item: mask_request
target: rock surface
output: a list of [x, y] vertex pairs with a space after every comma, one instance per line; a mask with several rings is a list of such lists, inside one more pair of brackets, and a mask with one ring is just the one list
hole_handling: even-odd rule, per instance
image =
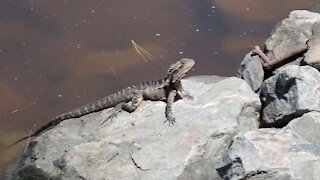
[[245, 80], [249, 85], [252, 89], [253, 91], [258, 92], [260, 89], [262, 85], [264, 78], [264, 72], [262, 64], [260, 59], [258, 55], [255, 55], [251, 52], [249, 52], [245, 57], [241, 64], [240, 63], [240, 67], [237, 73], [237, 77], [238, 77]]
[[[281, 21], [274, 29], [271, 34], [272, 34], [265, 42], [266, 47], [267, 55], [271, 60], [282, 57], [287, 53], [306, 44], [307, 41], [311, 38], [312, 34], [312, 27], [314, 23], [320, 20], [320, 14], [311, 12], [304, 10], [297, 10], [291, 12], [288, 18]], [[289, 64], [294, 64], [298, 65], [304, 57], [299, 57]], [[281, 69], [283, 68], [278, 68]]]
[[308, 42], [308, 50], [305, 54], [304, 62], [318, 69], [319, 71], [320, 67], [320, 20], [313, 24], [312, 29], [312, 36], [310, 40]]
[[263, 105], [262, 112], [262, 126], [274, 126], [280, 127], [287, 124], [292, 119], [302, 115], [303, 113], [314, 110], [320, 110], [320, 73], [316, 69], [309, 66], [288, 65], [277, 74], [271, 77], [264, 81], [263, 86], [261, 92], [261, 100]]
[[295, 132], [304, 139], [313, 144], [320, 146], [320, 131], [319, 133], [320, 127], [320, 112], [314, 112], [316, 111], [307, 113], [300, 117], [292, 120], [284, 129], [289, 130], [291, 130]]
[[223, 162], [217, 166], [218, 172], [224, 179], [235, 180], [241, 179], [252, 180], [272, 179], [273, 180], [295, 180], [299, 179], [303, 180], [320, 179], [320, 147], [306, 142], [293, 132], [288, 130], [272, 129], [262, 129], [248, 132], [243, 135], [239, 135], [234, 138], [231, 146], [223, 159]]
[[30, 145], [26, 154], [21, 156], [14, 170], [10, 173], [7, 179], [50, 179], [149, 179], [221, 179], [214, 168], [217, 161], [221, 160], [234, 135], [259, 128], [259, 113], [261, 106], [259, 98], [243, 80], [233, 77], [225, 79], [213, 76], [202, 76], [187, 79], [182, 81], [184, 88], [196, 99], [192, 101], [180, 100], [174, 103], [173, 112], [177, 122], [173, 127], [162, 123], [165, 119], [165, 102], [158, 102], [144, 101], [136, 111], [131, 114], [124, 112], [112, 121], [101, 127], [101, 122], [107, 115], [109, 110], [90, 114], [77, 119], [72, 119], [65, 121], [38, 137]]

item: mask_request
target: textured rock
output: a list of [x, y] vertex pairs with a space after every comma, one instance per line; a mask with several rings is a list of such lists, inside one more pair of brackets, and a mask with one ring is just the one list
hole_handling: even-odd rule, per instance
[[123, 112], [112, 121], [101, 127], [101, 122], [107, 115], [109, 110], [90, 114], [77, 119], [73, 119], [65, 121], [40, 136], [33, 141], [25, 155], [21, 156], [16, 166], [17, 168], [9, 174], [8, 179], [17, 179], [36, 178], [35, 174], [43, 179], [130, 179], [221, 179], [214, 168], [217, 161], [222, 159], [223, 155], [229, 146], [234, 135], [258, 128], [259, 113], [261, 106], [259, 98], [251, 89], [245, 81], [237, 78], [222, 78], [207, 76], [189, 78], [182, 82], [185, 88], [195, 99], [192, 101], [180, 100], [174, 103], [173, 112], [177, 122], [173, 127], [162, 123], [165, 119], [165, 102], [158, 102], [144, 101], [136, 111], [130, 114]]
[[240, 67], [237, 73], [237, 77], [238, 77], [245, 80], [249, 85], [252, 89], [253, 91], [258, 92], [260, 89], [262, 85], [264, 78], [264, 72], [262, 64], [260, 59], [258, 55], [253, 55], [252, 51], [251, 53], [250, 51], [245, 57], [241, 64], [240, 63]]
[[319, 71], [320, 67], [320, 20], [312, 25], [312, 36], [310, 40], [308, 42], [308, 50], [305, 54], [304, 62], [318, 69]]
[[302, 115], [304, 113], [313, 110], [320, 110], [320, 73], [316, 69], [309, 66], [288, 65], [277, 74], [271, 77], [264, 81], [261, 92], [261, 100], [263, 105], [262, 110], [262, 126], [266, 126], [273, 125], [282, 126], [287, 124], [292, 119]]
[[[274, 29], [271, 36], [267, 39], [265, 43], [267, 52], [267, 56], [271, 59], [274, 59], [282, 57], [287, 53], [306, 44], [307, 41], [311, 38], [312, 32], [312, 26], [315, 22], [320, 20], [320, 14], [311, 12], [304, 10], [297, 10], [291, 12], [288, 18], [281, 21]], [[299, 57], [289, 64], [300, 64], [302, 57]]]
[[291, 130], [295, 132], [304, 139], [313, 144], [320, 146], [320, 113], [318, 112], [309, 112], [298, 118], [292, 120], [284, 129], [289, 130]]
[[272, 129], [261, 129], [259, 130], [251, 131], [244, 134], [234, 137], [232, 144], [228, 151], [225, 155], [222, 162], [217, 167], [219, 173], [224, 179], [233, 180], [243, 179], [250, 180], [255, 180], [270, 179], [277, 180], [320, 179], [320, 147], [309, 143], [305, 141], [293, 132], [288, 130]]

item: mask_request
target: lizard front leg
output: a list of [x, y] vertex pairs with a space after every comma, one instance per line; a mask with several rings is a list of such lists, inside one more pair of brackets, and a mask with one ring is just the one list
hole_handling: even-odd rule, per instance
[[177, 93], [177, 91], [175, 90], [171, 90], [169, 93], [168, 97], [167, 98], [167, 102], [165, 114], [166, 116], [166, 121], [165, 119], [164, 123], [168, 121], [169, 125], [170, 127], [170, 125], [174, 125], [175, 121], [175, 119], [172, 114], [172, 106], [175, 99], [175, 97]]
[[189, 93], [184, 90], [180, 81], [175, 83], [174, 82], [174, 86], [176, 90], [177, 90], [180, 96], [183, 96], [181, 97], [188, 100], [192, 100], [194, 99]]
[[130, 113], [136, 110], [138, 106], [142, 103], [143, 99], [143, 93], [141, 92], [136, 92], [135, 91], [134, 96], [128, 103], [120, 103], [113, 108], [111, 115], [106, 118], [101, 124], [101, 125], [108, 121], [110, 119], [112, 120], [114, 118], [123, 110], [124, 110]]
[[194, 99], [193, 96], [192, 96], [187, 92], [183, 90], [182, 91], [178, 91], [181, 96], [182, 94], [182, 97], [183, 99], [192, 100]]

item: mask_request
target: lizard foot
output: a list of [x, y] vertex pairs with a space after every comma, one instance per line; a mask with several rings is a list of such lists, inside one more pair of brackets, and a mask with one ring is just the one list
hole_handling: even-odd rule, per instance
[[105, 118], [101, 124], [102, 125], [108, 121], [108, 120], [113, 121], [111, 120], [117, 116], [117, 114], [115, 113], [113, 113], [110, 115], [106, 118]]
[[162, 123], [164, 123], [168, 122], [170, 127], [171, 124], [172, 125], [176, 124], [174, 123], [176, 122], [174, 117], [169, 117]]
[[194, 97], [188, 94], [186, 95], [184, 95], [183, 98], [188, 100], [189, 101], [193, 101], [194, 99]]
[[194, 97], [189, 94], [189, 93], [185, 91], [181, 91], [180, 93], [179, 91], [179, 94], [182, 98], [183, 99], [190, 101], [194, 100]]
[[111, 120], [116, 117], [122, 110], [121, 106], [119, 105], [115, 107], [110, 111], [112, 113], [106, 118], [105, 118], [101, 124], [102, 125], [108, 121], [109, 120], [113, 121]]

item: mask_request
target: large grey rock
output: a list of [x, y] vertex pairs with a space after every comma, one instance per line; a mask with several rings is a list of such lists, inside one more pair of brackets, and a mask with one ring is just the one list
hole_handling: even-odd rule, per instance
[[320, 110], [320, 74], [314, 67], [306, 66], [288, 65], [277, 74], [271, 77], [264, 81], [261, 92], [261, 100], [263, 105], [262, 110], [262, 123], [261, 121], [263, 127], [272, 125], [283, 126], [287, 124], [292, 119], [302, 115], [304, 113], [313, 110]]
[[289, 130], [295, 131], [300, 136], [307, 141], [316, 145], [320, 146], [320, 112], [319, 112], [313, 111], [315, 112], [311, 112], [307, 113], [300, 117], [292, 120], [284, 129]]
[[264, 78], [264, 72], [262, 64], [260, 59], [258, 55], [255, 55], [251, 52], [249, 52], [241, 63], [237, 73], [237, 77], [243, 79], [249, 84], [253, 91], [258, 92], [260, 89], [262, 85]]
[[[289, 17], [279, 22], [272, 32], [270, 37], [266, 40], [265, 45], [266, 45], [267, 55], [270, 59], [274, 59], [282, 57], [287, 53], [306, 44], [307, 41], [311, 38], [312, 32], [312, 26], [315, 22], [320, 20], [320, 14], [311, 12], [304, 10], [295, 10], [290, 13]], [[289, 64], [300, 64], [303, 57], [300, 57]]]
[[320, 179], [320, 147], [309, 143], [305, 141], [292, 131], [277, 129], [258, 129], [260, 130], [251, 131], [244, 134], [234, 137], [232, 144], [228, 151], [225, 155], [222, 162], [217, 165], [218, 172], [224, 179], [233, 180], [243, 179], [250, 180], [260, 180], [264, 179], [275, 180], [313, 180]]
[[308, 42], [308, 50], [305, 54], [305, 56], [304, 61], [308, 64], [318, 69], [319, 71], [320, 67], [320, 20], [313, 24], [312, 29], [312, 36], [310, 40]]
[[27, 152], [16, 165], [17, 169], [11, 172], [8, 179], [33, 179], [40, 177], [39, 179], [137, 179], [146, 179], [150, 180], [157, 179], [221, 179], [214, 169], [216, 161], [221, 160], [223, 155], [229, 146], [234, 135], [258, 128], [259, 113], [261, 106], [259, 98], [251, 89], [245, 81], [234, 77], [226, 79], [208, 76], [203, 76], [183, 80], [183, 86], [196, 99], [192, 101], [180, 100], [174, 103], [173, 112], [177, 122], [173, 127], [163, 123], [164, 119], [165, 103], [146, 101], [133, 113], [122, 112], [117, 118], [101, 127], [101, 122], [108, 114], [109, 110], [90, 114], [77, 119], [71, 119], [63, 122], [52, 129], [44, 133], [32, 142]]

